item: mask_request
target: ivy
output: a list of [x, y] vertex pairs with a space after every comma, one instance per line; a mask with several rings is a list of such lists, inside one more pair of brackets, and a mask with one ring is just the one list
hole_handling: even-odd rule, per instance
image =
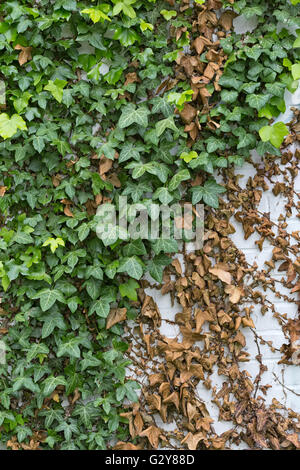
[[[126, 312], [126, 319], [134, 319], [139, 312], [136, 302], [142, 277], [149, 273], [157, 283], [162, 283], [164, 270], [180, 247], [174, 239], [131, 240], [121, 226], [102, 237], [97, 236], [97, 208], [107, 199], [119, 208], [119, 196], [127, 196], [129, 203], [149, 204], [150, 199], [165, 205], [185, 201], [217, 207], [224, 188], [213, 179], [219, 168], [242, 164], [256, 147], [260, 153], [276, 153], [287, 133], [285, 125], [271, 121], [285, 110], [284, 90], [295, 91], [299, 75], [299, 2], [246, 0], [223, 2], [223, 7], [250, 18], [256, 14], [258, 25], [251, 34], [244, 35], [223, 31], [218, 49], [226, 58], [215, 83], [203, 80], [203, 103], [181, 61], [185, 54], [195, 58], [197, 52], [184, 53], [198, 39], [192, 24], [206, 2], [197, 0], [192, 7], [177, 1], [171, 6], [163, 0], [116, 0], [106, 3], [74, 0], [34, 1], [15, 0], [1, 3], [0, 43], [1, 77], [7, 94], [0, 102], [0, 171], [0, 260], [1, 298], [0, 321], [5, 323], [6, 364], [0, 364], [0, 423], [5, 423], [0, 438], [3, 444], [16, 435], [19, 442], [29, 442], [32, 435], [42, 429], [48, 434], [40, 445], [44, 449], [106, 449], [115, 440], [129, 440], [128, 422], [123, 414], [128, 402], [137, 402], [139, 384], [126, 377], [128, 344], [124, 340], [124, 317], [112, 325], [108, 321], [115, 308]], [[205, 70], [209, 61], [201, 50], [196, 57]], [[278, 28], [278, 23], [292, 26], [294, 33]]]
[[12, 137], [13, 135], [17, 133], [18, 129], [22, 130], [26, 130], [27, 129], [26, 124], [22, 117], [16, 114], [14, 114], [10, 117], [5, 113], [1, 113], [0, 116], [0, 135], [3, 139], [7, 139]]
[[277, 122], [272, 126], [266, 126], [262, 127], [259, 131], [260, 136], [263, 142], [270, 141], [272, 145], [273, 145], [277, 148], [279, 148], [284, 139], [285, 136], [289, 133], [288, 129], [285, 124], [281, 122]]

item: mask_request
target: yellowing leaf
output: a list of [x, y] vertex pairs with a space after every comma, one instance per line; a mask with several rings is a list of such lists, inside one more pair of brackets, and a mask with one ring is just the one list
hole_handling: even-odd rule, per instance
[[148, 23], [143, 20], [141, 20], [140, 24], [140, 28], [142, 32], [143, 32], [148, 29], [151, 31], [155, 28], [154, 27], [151, 23]]
[[62, 102], [63, 94], [63, 89], [67, 83], [67, 81], [65, 80], [56, 79], [54, 82], [51, 80], [48, 81], [48, 84], [43, 88], [48, 91], [49, 91], [56, 100], [60, 103]]
[[90, 19], [95, 23], [99, 22], [101, 19], [104, 20], [111, 21], [111, 19], [102, 11], [98, 8], [88, 8], [80, 11], [83, 13], [89, 15]]
[[65, 243], [63, 239], [59, 238], [48, 238], [43, 244], [42, 246], [44, 247], [50, 245], [51, 252], [54, 253], [59, 246], [65, 246]]
[[278, 122], [271, 126], [264, 126], [259, 130], [259, 134], [263, 142], [270, 141], [272, 145], [273, 145], [277, 148], [279, 148], [284, 139], [285, 136], [289, 134], [289, 131], [286, 125], [282, 122]]
[[16, 133], [18, 129], [23, 130], [27, 130], [26, 124], [22, 117], [16, 114], [12, 115], [11, 118], [5, 113], [1, 113], [3, 114], [0, 114], [0, 136], [4, 139], [10, 138], [11, 137]]
[[291, 68], [292, 75], [294, 80], [298, 80], [300, 77], [300, 63], [296, 64], [293, 64]]
[[54, 394], [53, 392], [52, 399], [53, 400], [58, 403], [59, 403], [60, 399], [59, 401], [59, 395], [56, 391]]
[[193, 159], [197, 158], [198, 156], [197, 152], [193, 151], [189, 152], [185, 152], [181, 153], [180, 158], [184, 160], [187, 164], [188, 163]]

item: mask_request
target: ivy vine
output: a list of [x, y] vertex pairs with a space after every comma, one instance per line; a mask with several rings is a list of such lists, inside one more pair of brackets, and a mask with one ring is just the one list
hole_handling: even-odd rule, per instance
[[[116, 440], [126, 440], [129, 436], [127, 419], [120, 415], [129, 403], [138, 400], [138, 382], [126, 377], [128, 344], [122, 340], [125, 319], [134, 320], [139, 312], [137, 292], [142, 276], [148, 272], [158, 283], [162, 282], [163, 270], [179, 247], [176, 241], [107, 239], [105, 243], [96, 236], [96, 210], [103, 201], [112, 201], [118, 206], [119, 196], [128, 196], [128, 202], [150, 204], [149, 194], [163, 205], [186, 200], [218, 207], [218, 198], [225, 189], [214, 180], [216, 169], [243, 163], [255, 148], [262, 155], [268, 152], [276, 155], [288, 131], [283, 123], [272, 123], [285, 109], [284, 93], [296, 91], [300, 74], [300, 33], [299, 0], [204, 1], [114, 0], [107, 2], [65, 0], [15, 1], [1, 3], [0, 34], [1, 79], [5, 86], [6, 102], [1, 101], [0, 128], [0, 219], [1, 337], [6, 347], [6, 364], [0, 364], [0, 442], [5, 443], [15, 435], [19, 444], [38, 439], [42, 448], [77, 449], [106, 449]], [[247, 18], [256, 19], [256, 28], [250, 33], [238, 34], [233, 31], [232, 20], [241, 13]], [[205, 28], [221, 34], [205, 40]], [[199, 16], [207, 13], [199, 37]]]

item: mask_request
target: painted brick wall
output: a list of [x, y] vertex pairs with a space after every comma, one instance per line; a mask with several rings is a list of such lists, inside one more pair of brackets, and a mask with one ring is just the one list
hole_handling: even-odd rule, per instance
[[[273, 385], [266, 397], [266, 403], [270, 404], [274, 397], [287, 407], [300, 413], [300, 367], [277, 364], [281, 357], [279, 350], [273, 353], [268, 346], [259, 345], [263, 358], [263, 363], [269, 368], [263, 375], [261, 385], [269, 384]], [[261, 252], [254, 242], [260, 238], [254, 233], [248, 240], [244, 240], [244, 234], [241, 225], [232, 219], [231, 222], [237, 230], [231, 237], [235, 244], [244, 254], [249, 264], [256, 262], [258, 269], [263, 268], [264, 262], [271, 259], [273, 247], [266, 241]], [[254, 306], [252, 317], [256, 327], [256, 332], [266, 340], [273, 342], [273, 346], [278, 349], [286, 342], [281, 327], [270, 311], [262, 316], [259, 306]], [[161, 295], [160, 291], [153, 289], [147, 289], [146, 292], [151, 295], [159, 307], [162, 319], [162, 324], [160, 330], [163, 335], [171, 338], [180, 337], [179, 327], [166, 322], [166, 320], [174, 321], [176, 313], [181, 312], [181, 306], [177, 302], [172, 308], [170, 295]], [[276, 222], [280, 213], [284, 213], [285, 198], [281, 196], [275, 197], [270, 189], [263, 194], [259, 208], [263, 212], [270, 212], [271, 220]], [[233, 424], [218, 421], [218, 408], [211, 401], [211, 393], [204, 386], [198, 385], [198, 391], [199, 395], [206, 405], [214, 421], [214, 429], [219, 433], [231, 428]], [[248, 327], [241, 330], [246, 338], [246, 350], [250, 355], [251, 359], [248, 363], [244, 363], [244, 369], [248, 371], [254, 379], [259, 370], [259, 365], [255, 357], [258, 353], [253, 333]], [[287, 314], [288, 318], [295, 318], [297, 311], [297, 304], [278, 300], [271, 290], [262, 293], [275, 305], [276, 311]], [[256, 174], [253, 165], [247, 164], [235, 171], [243, 176], [243, 183], [247, 181], [248, 177]], [[300, 229], [300, 221], [295, 217], [291, 217], [288, 222], [287, 233]], [[212, 384], [221, 387], [223, 379], [215, 373], [212, 377]], [[281, 279], [283, 274], [275, 270], [272, 274], [273, 278]], [[300, 178], [297, 178], [294, 191], [300, 192]], [[280, 285], [279, 292], [291, 296], [290, 292]], [[158, 418], [158, 424], [169, 430], [173, 425], [166, 425]], [[276, 383], [274, 373], [285, 386]], [[299, 394], [298, 396], [291, 392], [288, 388]], [[182, 261], [182, 254], [177, 257]]]

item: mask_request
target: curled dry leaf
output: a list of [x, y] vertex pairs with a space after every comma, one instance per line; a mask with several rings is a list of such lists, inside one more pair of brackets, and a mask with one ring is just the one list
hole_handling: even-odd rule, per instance
[[119, 441], [113, 448], [115, 450], [139, 450], [142, 448], [139, 446], [137, 446], [133, 444], [132, 443]]
[[201, 432], [200, 433], [192, 434], [190, 431], [185, 438], [181, 441], [182, 444], [186, 444], [189, 450], [196, 450], [199, 442], [205, 438]]
[[137, 72], [134, 72], [126, 74], [125, 78], [126, 78], [124, 85], [124, 86], [128, 86], [126, 85], [133, 83], [138, 82], [140, 81], [136, 73]]
[[54, 187], [58, 187], [59, 186], [61, 181], [60, 180], [60, 176], [58, 175], [53, 175], [51, 179], [52, 179], [52, 182]]
[[74, 217], [74, 215], [70, 209], [68, 205], [67, 204], [64, 208], [64, 214], [69, 217]]
[[178, 411], [179, 407], [179, 397], [177, 392], [173, 392], [167, 397], [163, 400], [163, 402], [164, 404], [169, 403], [173, 403]]
[[0, 186], [0, 197], [3, 197], [4, 196], [7, 189], [7, 187], [5, 186]]
[[110, 159], [104, 156], [102, 156], [100, 160], [99, 167], [99, 173], [101, 176], [108, 172], [112, 167], [113, 163], [114, 162]]
[[226, 30], [224, 31], [230, 31], [232, 28], [233, 19], [237, 16], [233, 11], [225, 11], [221, 16], [219, 20], [219, 24]]
[[80, 399], [81, 395], [77, 387], [74, 392], [73, 397], [71, 403], [73, 406], [75, 402], [79, 399]]
[[161, 434], [161, 433], [160, 429], [155, 426], [152, 425], [142, 432], [140, 433], [140, 437], [147, 437], [149, 441], [149, 442], [153, 448], [157, 449], [157, 448], [159, 444], [159, 438]]
[[214, 267], [209, 269], [209, 272], [217, 277], [223, 282], [227, 284], [231, 284], [232, 278], [231, 274], [223, 269], [216, 267]]
[[21, 51], [19, 54], [18, 59], [19, 63], [21, 66], [28, 62], [28, 61], [32, 60], [32, 56], [31, 53], [32, 47], [26, 47], [22, 46], [19, 44], [17, 44], [14, 48], [15, 50], [19, 50]]
[[196, 117], [197, 113], [196, 109], [191, 105], [185, 102], [184, 109], [179, 113], [184, 122], [187, 124], [191, 123], [195, 117]]
[[182, 268], [179, 260], [177, 259], [179, 258], [177, 258], [172, 261], [172, 264], [175, 268], [177, 273], [180, 275], [182, 274]]
[[229, 293], [229, 298], [230, 302], [234, 304], [238, 303], [243, 293], [241, 288], [231, 285], [229, 285], [225, 287], [225, 291], [228, 295]]
[[193, 45], [196, 50], [197, 54], [199, 54], [199, 55], [203, 52], [205, 44], [201, 37], [197, 37], [193, 43]]
[[291, 442], [297, 449], [300, 449], [300, 444], [299, 440], [298, 435], [297, 433], [292, 433], [294, 434], [288, 435], [286, 436], [287, 440]]
[[107, 181], [111, 183], [114, 187], [119, 188], [121, 187], [121, 183], [116, 173], [111, 173], [107, 179]]

